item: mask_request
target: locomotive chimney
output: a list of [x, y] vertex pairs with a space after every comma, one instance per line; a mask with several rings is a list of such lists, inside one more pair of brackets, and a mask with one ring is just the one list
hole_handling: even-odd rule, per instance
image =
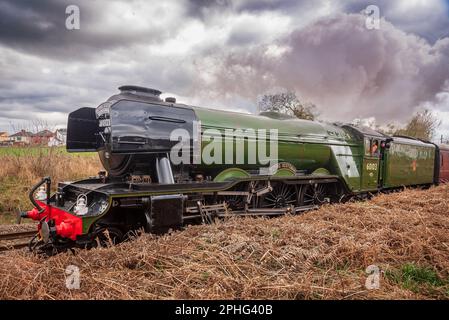
[[161, 91], [156, 89], [137, 86], [131, 85], [126, 85], [124, 86], [118, 87], [122, 94], [130, 94], [149, 97], [152, 97], [161, 101], [160, 96], [162, 93]]

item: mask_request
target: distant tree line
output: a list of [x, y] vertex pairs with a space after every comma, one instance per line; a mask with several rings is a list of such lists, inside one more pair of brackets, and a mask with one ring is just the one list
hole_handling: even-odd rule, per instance
[[425, 108], [425, 110], [416, 112], [412, 117], [408, 123], [403, 127], [396, 127], [395, 125], [389, 124], [385, 133], [392, 135], [400, 135], [412, 137], [430, 141], [435, 138], [436, 130], [441, 126], [441, 120], [439, 120], [431, 110]]

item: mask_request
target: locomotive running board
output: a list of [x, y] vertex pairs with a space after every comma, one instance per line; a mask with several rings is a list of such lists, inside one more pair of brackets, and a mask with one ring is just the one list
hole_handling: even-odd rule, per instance
[[249, 178], [232, 180], [233, 181], [221, 182], [187, 183], [167, 184], [133, 185], [131, 189], [129, 184], [125, 183], [100, 183], [100, 179], [93, 179], [63, 184], [66, 186], [70, 186], [89, 191], [95, 191], [115, 197], [142, 196], [172, 194], [211, 193], [227, 191], [239, 183], [253, 181], [281, 181], [287, 184], [303, 184], [326, 183], [339, 182], [339, 176], [327, 175], [325, 176], [308, 176], [280, 177], [254, 176]]

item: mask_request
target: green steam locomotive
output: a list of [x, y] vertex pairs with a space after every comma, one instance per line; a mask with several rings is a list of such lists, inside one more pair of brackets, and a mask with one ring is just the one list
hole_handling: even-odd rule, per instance
[[97, 108], [83, 108], [69, 114], [67, 148], [71, 152], [98, 152], [105, 169], [96, 176], [81, 181], [58, 183], [57, 193], [51, 194], [51, 178], [45, 178], [31, 190], [30, 199], [35, 208], [21, 215], [39, 221], [39, 237], [31, 243], [31, 247], [53, 252], [73, 247], [91, 247], [106, 241], [120, 242], [139, 230], [154, 233], [162, 233], [195, 223], [209, 223], [218, 218], [232, 215], [271, 216], [298, 213], [316, 208], [322, 204], [343, 201], [354, 197], [363, 198], [380, 191], [398, 190], [407, 186], [427, 187], [438, 183], [440, 168], [440, 147], [432, 143], [406, 137], [391, 137], [368, 128], [348, 125], [333, 125], [297, 119], [271, 112], [254, 115], [194, 107], [178, 103], [174, 98], [161, 99], [159, 90], [133, 86], [122, 86], [119, 94], [111, 97]]

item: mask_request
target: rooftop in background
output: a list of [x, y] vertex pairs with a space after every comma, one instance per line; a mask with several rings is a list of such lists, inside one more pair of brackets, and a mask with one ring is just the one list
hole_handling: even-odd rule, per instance
[[53, 137], [54, 135], [54, 133], [49, 130], [44, 130], [40, 131], [38, 133], [34, 134], [34, 136], [43, 137]]
[[31, 132], [24, 130], [22, 130], [10, 136], [11, 137], [31, 137], [35, 135]]

